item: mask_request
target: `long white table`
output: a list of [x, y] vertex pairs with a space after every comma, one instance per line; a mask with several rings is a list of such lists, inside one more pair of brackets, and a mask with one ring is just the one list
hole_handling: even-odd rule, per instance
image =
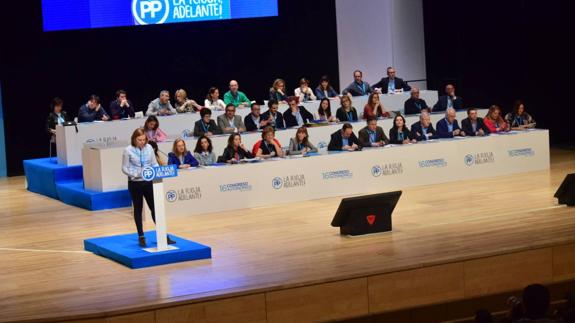
[[[58, 163], [65, 165], [77, 165], [82, 164], [81, 151], [85, 143], [110, 143], [128, 140], [135, 128], [142, 127], [145, 119], [139, 119], [119, 120], [107, 122], [81, 123], [74, 127], [70, 127], [56, 126], [56, 135]], [[169, 136], [178, 137], [193, 133], [194, 124], [200, 117], [199, 113], [187, 113], [175, 115], [159, 117], [160, 126]], [[403, 111], [403, 104], [409, 97], [409, 93], [402, 93], [398, 94], [389, 94], [381, 95], [381, 99], [386, 109], [392, 111]], [[437, 91], [421, 91], [420, 95], [430, 106], [437, 102], [438, 96]], [[361, 112], [367, 101], [367, 96], [355, 97], [352, 100], [353, 105]], [[319, 105], [319, 101], [302, 103], [312, 113], [316, 111]], [[250, 113], [250, 108], [237, 109], [237, 114], [243, 117]], [[213, 111], [212, 119], [214, 120], [225, 111]], [[339, 102], [332, 102], [332, 109], [334, 113], [339, 106]], [[280, 113], [288, 109], [288, 105], [282, 104], [279, 108]], [[262, 107], [262, 112], [266, 111], [268, 107]]]
[[384, 192], [414, 186], [490, 177], [501, 175], [549, 169], [549, 146], [547, 130], [533, 130], [524, 132], [460, 139], [440, 140], [431, 142], [364, 150], [360, 152], [348, 152], [277, 161], [267, 161], [258, 163], [204, 168], [181, 171], [178, 177], [164, 180], [166, 215], [189, 215], [270, 205], [346, 195]]
[[[129, 144], [126, 140], [118, 142], [86, 145], [82, 151], [84, 185], [86, 189], [102, 192], [126, 189], [127, 185], [126, 179], [121, 170], [122, 155], [124, 148]], [[341, 128], [343, 124], [329, 124], [331, 125], [307, 128], [311, 142], [322, 150], [326, 150], [331, 134]], [[283, 147], [288, 147], [290, 138], [295, 136], [296, 128], [281, 130], [276, 131], [276, 137]], [[229, 135], [212, 136], [212, 142], [216, 155], [221, 155], [226, 146]], [[261, 137], [261, 132], [242, 133], [242, 142], [250, 149]], [[393, 119], [383, 119], [377, 121], [387, 134], [392, 126]], [[172, 150], [173, 140], [159, 143], [159, 149], [166, 154]], [[185, 138], [187, 148], [192, 151], [196, 144], [197, 138]], [[365, 126], [365, 121], [360, 121], [352, 123], [355, 133]], [[431, 118], [433, 124], [444, 117], [444, 113], [432, 113]], [[406, 122], [409, 126], [419, 120], [419, 116], [406, 116]], [[460, 120], [467, 116], [464, 111], [457, 112], [457, 118]], [[479, 110], [480, 115], [484, 114], [487, 110]]]

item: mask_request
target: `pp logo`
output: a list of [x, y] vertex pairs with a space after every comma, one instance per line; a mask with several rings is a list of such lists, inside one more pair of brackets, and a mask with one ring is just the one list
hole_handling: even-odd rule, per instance
[[318, 148], [322, 149], [327, 147], [328, 146], [326, 142], [324, 141], [322, 141], [318, 143]]
[[177, 195], [176, 191], [172, 190], [171, 190], [166, 193], [166, 198], [168, 202], [175, 202], [177, 199]]
[[132, 14], [138, 24], [142, 25], [153, 24], [160, 24], [164, 23], [167, 19], [170, 11], [169, 4], [169, 0], [133, 0], [132, 5]]
[[475, 159], [474, 155], [470, 154], [469, 154], [464, 157], [464, 161], [467, 166], [470, 166], [474, 164], [475, 160]]
[[87, 138], [86, 143], [93, 143], [97, 141], [94, 139], [88, 139]]
[[372, 176], [377, 177], [381, 176], [382, 174], [382, 167], [378, 165], [376, 165], [372, 167], [371, 172]]
[[154, 179], [156, 175], [155, 170], [151, 167], [145, 167], [142, 171], [142, 178], [146, 181], [151, 181]]
[[283, 180], [279, 177], [275, 177], [272, 181], [272, 187], [275, 189], [281, 189], [283, 185]]

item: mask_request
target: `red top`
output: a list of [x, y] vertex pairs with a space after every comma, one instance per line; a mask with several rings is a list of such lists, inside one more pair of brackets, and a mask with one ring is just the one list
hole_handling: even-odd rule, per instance
[[484, 118], [484, 123], [491, 133], [503, 132], [509, 130], [509, 126], [501, 117], [500, 119], [497, 123], [499, 124], [499, 131], [497, 131], [497, 129], [496, 122], [491, 120], [492, 119]]
[[376, 116], [373, 112], [373, 107], [372, 107], [368, 104], [366, 104], [364, 108], [363, 117], [361, 118], [366, 119], [367, 119], [370, 117], [376, 117], [374, 118], [381, 117], [390, 117], [390, 113], [386, 111], [384, 112], [380, 104], [378, 107], [377, 112], [378, 115]]

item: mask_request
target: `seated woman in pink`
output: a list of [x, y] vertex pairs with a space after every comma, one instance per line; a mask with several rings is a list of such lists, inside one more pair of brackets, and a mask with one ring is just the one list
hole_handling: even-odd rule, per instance
[[490, 133], [494, 133], [505, 132], [510, 130], [508, 124], [501, 115], [501, 111], [500, 107], [496, 105], [492, 105], [489, 109], [487, 114], [484, 119], [485, 126], [489, 129]]
[[148, 141], [159, 142], [165, 141], [167, 139], [167, 135], [159, 128], [159, 122], [156, 116], [151, 115], [147, 119], [144, 125], [144, 130], [148, 139]]

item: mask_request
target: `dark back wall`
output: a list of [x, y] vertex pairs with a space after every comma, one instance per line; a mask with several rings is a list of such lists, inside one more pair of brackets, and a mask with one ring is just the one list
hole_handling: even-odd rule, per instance
[[323, 74], [329, 74], [334, 84], [338, 84], [337, 38], [334, 1], [279, 0], [279, 17], [225, 21], [166, 25], [43, 33], [40, 1], [12, 1], [3, 5], [3, 12], [26, 12], [26, 19], [2, 19], [1, 77], [4, 103], [8, 171], [10, 175], [22, 174], [22, 160], [48, 156], [48, 138], [44, 128], [51, 98], [57, 95], [64, 99], [65, 109], [75, 116], [80, 105], [86, 102], [90, 94], [98, 94], [107, 108], [117, 89], [127, 89], [129, 98], [141, 110], [165, 88], [173, 94], [179, 88], [186, 89], [189, 97], [202, 102], [209, 87], [218, 86], [222, 98], [230, 79], [238, 79], [241, 89], [253, 100], [267, 99], [267, 91], [275, 78], [280, 77], [286, 80], [289, 92], [294, 90], [300, 77], [308, 77], [314, 86]]
[[457, 92], [463, 97], [466, 106], [488, 107], [492, 104], [498, 104], [507, 112], [511, 111], [513, 102], [517, 99], [525, 100], [528, 111], [536, 119], [538, 127], [549, 128], [552, 143], [573, 142], [575, 137], [571, 126], [566, 126], [566, 120], [575, 120], [575, 109], [571, 106], [573, 89], [575, 84], [574, 53], [572, 42], [575, 37], [570, 1], [551, 0], [547, 1], [521, 0], [493, 1], [423, 0], [428, 88], [441, 89], [448, 81], [457, 84]]

